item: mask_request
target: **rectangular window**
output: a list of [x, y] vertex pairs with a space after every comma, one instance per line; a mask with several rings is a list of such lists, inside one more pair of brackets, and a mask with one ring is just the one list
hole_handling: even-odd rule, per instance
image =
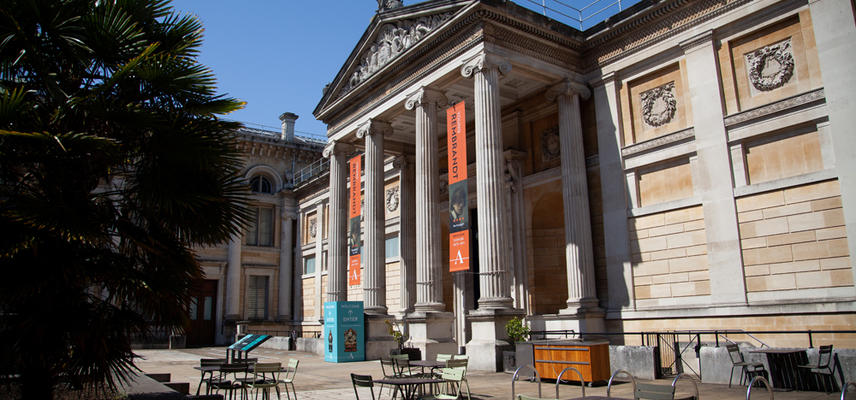
[[304, 266], [303, 275], [312, 274], [315, 272], [315, 256], [312, 256], [304, 258]]
[[398, 235], [394, 235], [386, 238], [385, 241], [385, 256], [387, 259], [399, 257], [399, 239]]
[[267, 319], [268, 317], [268, 310], [267, 305], [268, 301], [268, 276], [249, 276], [249, 286], [247, 292], [247, 302], [248, 314], [247, 318], [252, 320]]
[[246, 238], [246, 244], [253, 246], [262, 246], [269, 247], [273, 246], [274, 236], [274, 207], [251, 207], [254, 217], [249, 226]]

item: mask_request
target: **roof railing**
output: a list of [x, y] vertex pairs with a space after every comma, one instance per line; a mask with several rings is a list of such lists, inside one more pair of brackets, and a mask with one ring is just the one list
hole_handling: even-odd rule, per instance
[[293, 180], [293, 187], [299, 187], [300, 185], [309, 181], [316, 177], [321, 175], [329, 170], [329, 161], [325, 158], [321, 158], [295, 172]]
[[[545, 16], [566, 24], [583, 30], [595, 25], [620, 12], [632, 5], [639, 2], [641, 0], [594, 0], [589, 2], [578, 8], [565, 1], [559, 0], [511, 0], [524, 7], [542, 14]], [[583, 1], [575, 1], [576, 5]]]

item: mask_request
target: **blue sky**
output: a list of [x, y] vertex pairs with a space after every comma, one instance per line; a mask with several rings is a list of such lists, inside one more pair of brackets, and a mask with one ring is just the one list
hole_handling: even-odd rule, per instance
[[[172, 0], [174, 10], [195, 15], [201, 20], [205, 30], [200, 61], [214, 71], [218, 81], [218, 91], [247, 102], [244, 109], [225, 116], [230, 119], [243, 122], [252, 127], [279, 130], [280, 122], [277, 116], [286, 111], [298, 114], [296, 134], [306, 136], [326, 136], [326, 125], [314, 118], [312, 112], [320, 99], [322, 88], [332, 80], [366, 29], [377, 8], [377, 0], [252, 0], [239, 2], [223, 0]], [[593, 2], [598, 6], [587, 8], [589, 13], [614, 3], [613, 0], [541, 0], [513, 0], [518, 4], [542, 12], [541, 3], [554, 7], [548, 12], [550, 16], [566, 23], [564, 16], [577, 14], [568, 10], [567, 5], [582, 7]], [[602, 14], [585, 23], [586, 28], [606, 16]], [[640, 0], [621, 0], [626, 7]], [[409, 5], [421, 2], [421, 0], [408, 0], [403, 3]], [[617, 11], [616, 6], [612, 6], [607, 14]], [[557, 14], [558, 9], [570, 14]]]
[[280, 125], [279, 114], [288, 111], [298, 114], [296, 129], [298, 135], [326, 135], [326, 126], [312, 116], [312, 111], [320, 100], [322, 87], [331, 81], [367, 27], [377, 8], [376, 0], [343, 0], [337, 1], [305, 0], [255, 0], [239, 2], [220, 0], [173, 0], [172, 4], [175, 10], [196, 15], [205, 27], [204, 42], [199, 60], [215, 72], [219, 92], [248, 102], [244, 109], [226, 116], [255, 128], [257, 123], [278, 131]]

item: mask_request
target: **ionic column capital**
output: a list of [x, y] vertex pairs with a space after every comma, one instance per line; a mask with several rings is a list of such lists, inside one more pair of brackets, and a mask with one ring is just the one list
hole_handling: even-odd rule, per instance
[[339, 155], [347, 153], [352, 152], [354, 149], [353, 145], [334, 140], [329, 142], [325, 147], [322, 154], [324, 158], [330, 158], [334, 154]]
[[393, 160], [393, 167], [399, 169], [403, 170], [413, 166], [414, 163], [413, 158], [414, 157], [404, 154], [396, 156]]
[[566, 79], [561, 82], [552, 86], [546, 91], [545, 96], [548, 101], [555, 101], [559, 96], [564, 95], [570, 96], [577, 95], [584, 99], [586, 99], [592, 94], [586, 85], [569, 79]]
[[413, 110], [419, 106], [429, 105], [433, 104], [437, 106], [449, 103], [446, 97], [441, 91], [425, 87], [422, 87], [414, 93], [408, 96], [405, 102], [405, 108], [408, 110]]
[[382, 136], [393, 133], [393, 129], [391, 125], [387, 122], [375, 119], [370, 119], [358, 127], [356, 135], [358, 139], [363, 139], [367, 136], [378, 135]]
[[473, 77], [476, 73], [491, 69], [497, 69], [499, 73], [504, 75], [511, 71], [512, 65], [507, 61], [499, 57], [483, 53], [482, 53], [464, 62], [461, 68], [462, 77], [469, 78]]

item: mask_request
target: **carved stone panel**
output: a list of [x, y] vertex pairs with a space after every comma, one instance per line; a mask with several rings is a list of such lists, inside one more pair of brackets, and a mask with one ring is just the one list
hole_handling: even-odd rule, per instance
[[795, 64], [793, 54], [790, 38], [781, 42], [763, 47], [745, 55], [748, 75], [750, 82], [754, 88], [760, 91], [770, 91], [782, 87], [790, 80], [794, 73]]
[[393, 212], [397, 210], [399, 206], [400, 201], [399, 186], [395, 186], [395, 187], [387, 189], [385, 193], [385, 198], [386, 208], [389, 212]]
[[675, 82], [673, 81], [664, 85], [642, 92], [640, 96], [642, 119], [645, 124], [652, 127], [658, 127], [669, 123], [674, 118], [677, 108], [677, 99], [675, 95]]
[[559, 128], [557, 124], [551, 127], [546, 129], [541, 132], [541, 160], [544, 164], [560, 158], [560, 147]]

